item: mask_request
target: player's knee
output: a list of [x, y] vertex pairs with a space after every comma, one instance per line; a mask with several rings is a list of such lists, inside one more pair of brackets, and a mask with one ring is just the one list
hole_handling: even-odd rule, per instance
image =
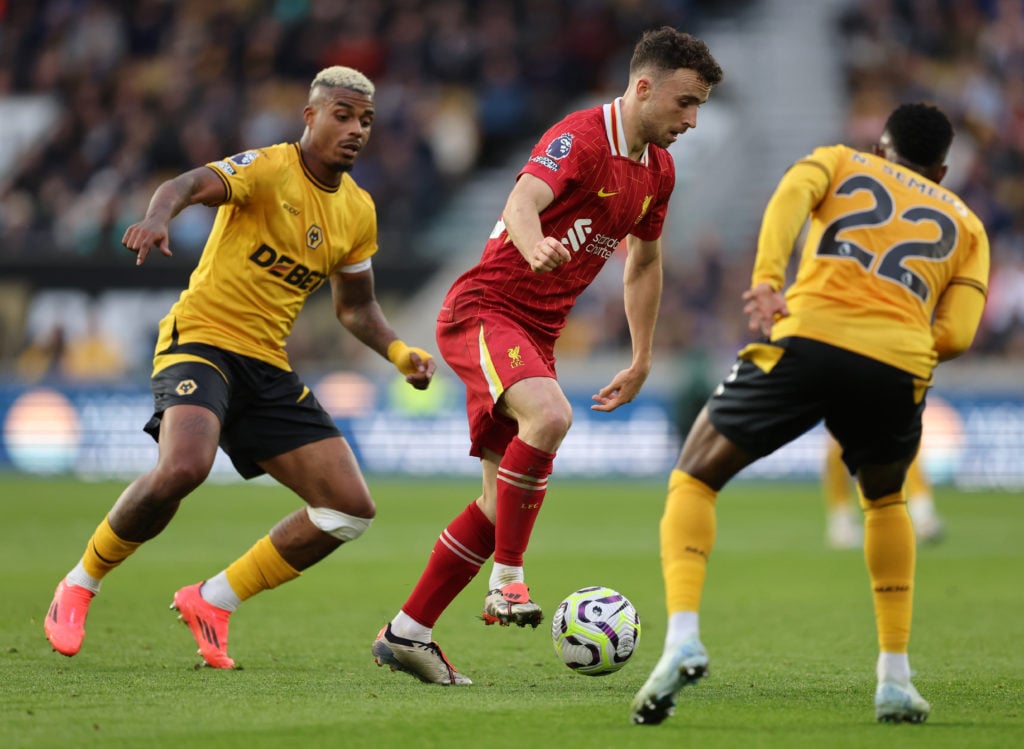
[[344, 542], [355, 540], [365, 532], [373, 521], [373, 517], [360, 517], [341, 512], [330, 508], [308, 506], [307, 513], [309, 518], [313, 525], [323, 532]]
[[572, 423], [572, 410], [567, 402], [566, 404], [552, 404], [542, 410], [533, 420], [533, 429], [543, 435], [546, 442], [560, 442], [568, 432]]
[[700, 416], [687, 437], [676, 465], [676, 469], [691, 476], [716, 491], [721, 491], [728, 482], [745, 467], [756, 460], [757, 456], [740, 447], [719, 432], [706, 416], [706, 412]]
[[563, 436], [568, 433], [572, 425], [573, 417], [571, 407], [568, 407], [553, 416], [553, 427], [559, 431]]
[[895, 494], [901, 493], [908, 462], [899, 461], [894, 463], [879, 465], [865, 465], [860, 467], [856, 474], [860, 490], [861, 500], [861, 506], [865, 509], [872, 506], [879, 506], [879, 500], [887, 499]]
[[163, 493], [179, 498], [189, 493], [201, 485], [207, 478], [212, 467], [209, 462], [194, 460], [174, 460], [170, 461], [161, 461], [155, 472], [155, 478]]

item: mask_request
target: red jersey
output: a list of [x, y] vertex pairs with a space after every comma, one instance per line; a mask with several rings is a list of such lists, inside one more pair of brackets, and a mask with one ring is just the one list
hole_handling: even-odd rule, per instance
[[667, 150], [649, 143], [639, 161], [630, 160], [621, 120], [621, 99], [608, 104], [574, 112], [550, 128], [539, 140], [519, 175], [530, 174], [545, 181], [554, 192], [554, 201], [539, 215], [544, 236], [558, 237], [572, 254], [572, 260], [546, 273], [535, 273], [511, 241], [500, 219], [492, 232], [479, 263], [460, 276], [449, 291], [442, 308], [442, 317], [450, 316], [458, 296], [457, 317], [497, 311], [514, 318], [527, 332], [555, 341], [579, 295], [591, 283], [624, 238], [630, 234], [647, 241], [660, 238], [668, 202], [675, 184], [674, 162]]

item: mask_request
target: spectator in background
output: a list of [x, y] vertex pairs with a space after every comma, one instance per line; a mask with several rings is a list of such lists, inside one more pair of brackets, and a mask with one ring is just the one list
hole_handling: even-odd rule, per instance
[[105, 316], [105, 311], [113, 310], [110, 300], [93, 297], [79, 290], [65, 289], [36, 293], [28, 305], [24, 327], [31, 332], [16, 358], [15, 374], [22, 384], [36, 384], [44, 381], [53, 386], [83, 384], [118, 383], [139, 364], [126, 344], [144, 323], [134, 315], [130, 320], [117, 319], [116, 323], [110, 323], [113, 313]]
[[[582, 0], [551, 4], [527, 0], [468, 2], [464, 0], [383, 0], [371, 4], [256, 1], [230, 4], [144, 0], [130, 4], [89, 0], [79, 3], [42, 0], [31, 3], [7, 3], [0, 12], [4, 35], [0, 61], [9, 94], [50, 96], [61, 102], [61, 116], [0, 186], [0, 215], [27, 216], [28, 230], [9, 237], [0, 250], [7, 259], [36, 260], [41, 248], [94, 261], [115, 259], [125, 215], [138, 215], [122, 204], [155, 174], [167, 177], [255, 142], [280, 142], [286, 116], [304, 98], [306, 81], [320, 68], [340, 63], [364, 70], [376, 80], [382, 113], [376, 129], [389, 132], [388, 149], [370, 145], [353, 175], [373, 193], [390, 195], [377, 206], [389, 240], [408, 249], [381, 280], [415, 287], [438, 261], [416, 255], [422, 231], [448, 195], [486, 155], [546, 123], [552, 103], [583, 92], [579, 85], [599, 79], [603, 61], [628, 50], [632, 40], [618, 31], [625, 21], [680, 24], [688, 20], [688, 3], [643, 2], [626, 6]], [[453, 147], [434, 120], [438, 99], [450, 103], [443, 113], [464, 136], [458, 158], [448, 159]], [[558, 41], [589, 16], [601, 36], [568, 45]], [[201, 230], [175, 237], [181, 255], [197, 255], [203, 246]], [[491, 94], [499, 80], [505, 93], [497, 101]]]
[[117, 345], [100, 328], [94, 312], [90, 311], [84, 329], [71, 333], [61, 324], [55, 324], [42, 335], [30, 341], [17, 356], [16, 373], [20, 381], [29, 384], [44, 382], [87, 383], [112, 382], [123, 376], [127, 369], [127, 361]]
[[42, 335], [29, 341], [17, 357], [15, 370], [20, 380], [26, 383], [35, 384], [59, 376], [61, 364], [66, 348], [66, 335], [63, 327], [55, 324]]
[[122, 377], [127, 369], [126, 359], [115, 342], [110, 339], [99, 323], [95, 309], [91, 309], [86, 318], [84, 331], [71, 337], [66, 343], [60, 370], [65, 380], [72, 382], [113, 382]]

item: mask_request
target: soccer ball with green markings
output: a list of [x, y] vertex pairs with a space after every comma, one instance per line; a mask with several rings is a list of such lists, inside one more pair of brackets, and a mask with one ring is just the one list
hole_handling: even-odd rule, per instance
[[594, 586], [580, 589], [567, 596], [559, 605], [552, 619], [552, 637], [555, 650], [565, 665], [578, 673], [593, 676], [605, 675], [618, 671], [629, 661], [638, 646], [641, 630], [639, 615], [628, 599], [620, 593], [608, 587]]

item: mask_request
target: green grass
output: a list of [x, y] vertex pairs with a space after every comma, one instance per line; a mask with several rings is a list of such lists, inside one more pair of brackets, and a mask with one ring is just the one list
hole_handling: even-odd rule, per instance
[[0, 611], [0, 747], [147, 747], [484, 747], [830, 747], [1007, 747], [1024, 745], [1024, 543], [1024, 503], [1020, 495], [940, 491], [937, 500], [949, 532], [944, 544], [920, 549], [912, 658], [917, 688], [933, 703], [933, 715], [924, 725], [877, 725], [872, 710], [876, 645], [866, 571], [860, 553], [826, 550], [822, 506], [816, 486], [736, 482], [719, 499], [719, 539], [711, 562], [702, 615], [702, 637], [712, 656], [712, 676], [682, 694], [676, 716], [659, 727], [635, 727], [628, 723], [628, 703], [658, 657], [665, 628], [657, 533], [665, 482], [553, 482], [528, 555], [528, 582], [549, 615], [563, 595], [586, 584], [610, 585], [629, 596], [642, 616], [642, 643], [633, 661], [617, 674], [595, 679], [571, 673], [555, 657], [546, 625], [533, 630], [486, 628], [477, 619], [487, 576], [472, 583], [434, 628], [450, 659], [476, 682], [469, 688], [436, 688], [374, 666], [368, 651], [374, 635], [406, 598], [441, 527], [476, 495], [476, 482], [370, 480], [378, 505], [378, 520], [366, 536], [305, 573], [301, 579], [248, 601], [232, 620], [231, 650], [243, 671], [199, 670], [191, 636], [167, 609], [173, 590], [219, 571], [297, 504], [285, 490], [266, 484], [206, 485], [189, 498], [171, 526], [108, 578], [92, 608], [84, 651], [71, 660], [53, 653], [43, 637], [41, 621], [56, 582], [75, 563], [88, 536], [121, 489], [119, 484], [0, 477], [0, 570], [4, 570]]

